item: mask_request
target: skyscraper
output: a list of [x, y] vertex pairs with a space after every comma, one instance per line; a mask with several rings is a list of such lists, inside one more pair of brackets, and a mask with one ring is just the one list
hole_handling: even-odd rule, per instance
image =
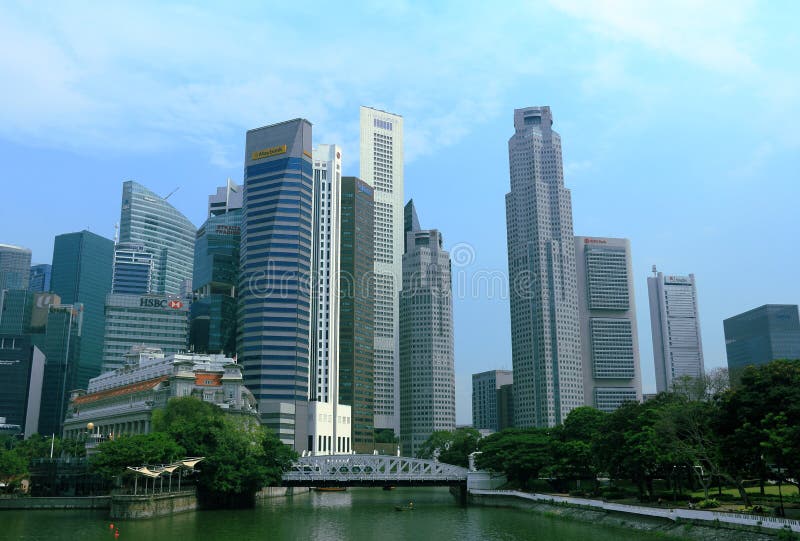
[[29, 290], [32, 292], [46, 292], [50, 291], [51, 274], [52, 270], [52, 265], [48, 264], [39, 264], [31, 266], [30, 271]]
[[304, 119], [296, 119], [248, 131], [246, 138], [244, 189], [244, 219], [242, 229], [239, 307], [241, 344], [238, 348], [244, 369], [245, 384], [258, 401], [262, 422], [273, 430], [283, 442], [302, 450], [307, 444], [307, 429], [311, 316], [309, 277], [311, 270], [313, 182], [312, 171], [311, 123]]
[[627, 239], [576, 236], [575, 241], [577, 279], [579, 298], [584, 378], [584, 400], [586, 404], [607, 412], [613, 411], [626, 401], [641, 401], [641, 377], [630, 245]]
[[374, 263], [375, 281], [374, 403], [376, 428], [391, 428], [397, 433], [399, 429], [399, 330], [399, 292], [402, 282], [403, 267], [402, 262], [404, 241], [403, 210], [404, 201], [403, 128], [403, 118], [398, 115], [363, 106], [360, 109], [360, 177], [374, 189], [375, 213], [374, 241], [375, 257]]
[[222, 353], [233, 356], [236, 352], [237, 314], [241, 232], [243, 218], [242, 203], [242, 188], [228, 179], [226, 186], [218, 188], [216, 195], [209, 196], [208, 220], [198, 229], [194, 253], [194, 267], [193, 276], [194, 300], [191, 306], [191, 316], [190, 345], [196, 353]]
[[704, 374], [704, 365], [695, 280], [693, 273], [687, 276], [665, 275], [653, 268], [654, 276], [647, 278], [657, 393], [670, 390], [674, 379], [684, 376], [698, 377]]
[[356, 177], [343, 177], [341, 201], [341, 250], [339, 279], [340, 285], [339, 390], [340, 403], [352, 406], [352, 430], [353, 446], [357, 453], [371, 453], [374, 448], [374, 353], [374, 285], [373, 281], [374, 261], [374, 189]]
[[746, 367], [750, 365], [757, 366], [765, 364], [777, 359], [800, 359], [800, 318], [797, 305], [782, 305], [768, 304], [728, 318], [723, 321], [728, 365], [732, 381], [738, 378]]
[[[69, 382], [70, 388], [85, 388], [90, 378], [98, 375], [101, 371], [105, 322], [104, 313], [105, 297], [111, 291], [114, 250], [114, 241], [85, 230], [80, 232], [59, 235], [55, 238], [51, 284], [52, 291], [60, 296], [63, 305], [72, 305], [81, 304], [83, 308], [80, 347], [74, 380]], [[46, 353], [50, 359], [49, 348]]]
[[517, 108], [514, 113], [515, 134], [508, 140], [511, 190], [506, 196], [507, 235], [510, 293], [515, 426], [551, 426], [561, 423], [570, 411], [584, 404], [584, 398], [573, 229], [570, 193], [564, 186], [560, 136], [553, 129], [550, 107]]
[[152, 293], [155, 283], [155, 258], [153, 253], [142, 244], [124, 243], [118, 243], [115, 248], [112, 284], [112, 292], [116, 294], [125, 294], [140, 295]]
[[150, 293], [180, 295], [183, 282], [192, 278], [193, 254], [196, 228], [187, 218], [164, 199], [135, 181], [125, 181], [123, 185], [119, 244], [140, 245], [153, 254], [154, 262]]
[[493, 370], [472, 375], [472, 427], [476, 429], [486, 429], [494, 431], [501, 431], [498, 410], [502, 409], [504, 397], [500, 393], [501, 387], [513, 384], [513, 372], [506, 370]]
[[400, 440], [404, 456], [414, 456], [425, 441], [436, 431], [455, 429], [455, 387], [453, 329], [451, 283], [451, 264], [448, 252], [443, 249], [443, 240], [439, 230], [419, 230], [413, 200], [406, 207], [413, 225], [407, 228], [407, 250], [403, 257], [403, 288], [400, 295]]
[[27, 289], [29, 284], [29, 279], [31, 263], [31, 252], [29, 249], [8, 244], [0, 244], [0, 290], [5, 289]]

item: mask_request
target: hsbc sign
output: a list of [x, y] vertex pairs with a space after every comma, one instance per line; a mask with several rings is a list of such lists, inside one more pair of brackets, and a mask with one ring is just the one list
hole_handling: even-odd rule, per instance
[[140, 297], [140, 307], [167, 308], [176, 309], [181, 309], [183, 306], [183, 301], [177, 299], [146, 297]]

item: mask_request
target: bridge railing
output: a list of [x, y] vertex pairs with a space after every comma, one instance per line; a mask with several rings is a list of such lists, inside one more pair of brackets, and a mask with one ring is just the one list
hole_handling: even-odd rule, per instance
[[382, 482], [402, 481], [409, 482], [465, 482], [467, 477], [467, 469], [430, 460], [382, 455], [321, 455], [299, 458], [293, 465], [290, 471], [283, 474], [283, 480], [287, 482], [306, 481], [310, 483], [321, 482]]

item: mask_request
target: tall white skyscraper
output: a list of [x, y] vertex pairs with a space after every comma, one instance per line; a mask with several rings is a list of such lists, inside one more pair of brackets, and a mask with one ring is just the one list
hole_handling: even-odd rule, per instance
[[374, 391], [375, 428], [392, 428], [397, 435], [399, 431], [399, 296], [402, 280], [404, 185], [403, 166], [403, 118], [398, 115], [363, 106], [360, 109], [360, 178], [374, 188], [374, 250], [375, 294]]
[[434, 431], [455, 430], [455, 388], [453, 330], [450, 257], [443, 247], [442, 234], [434, 229], [420, 230], [412, 200], [407, 204], [406, 251], [403, 257], [403, 289], [400, 296], [400, 440], [404, 456], [415, 456], [418, 450]]
[[571, 410], [584, 404], [584, 397], [573, 228], [570, 192], [564, 187], [560, 137], [553, 129], [550, 107], [517, 108], [514, 113], [515, 134], [509, 139], [510, 191], [506, 196], [507, 232], [510, 291], [515, 426], [551, 426], [561, 423]]
[[351, 407], [339, 404], [339, 297], [341, 178], [341, 148], [336, 145], [319, 145], [313, 152], [313, 193], [311, 309], [311, 364], [309, 374], [309, 397], [311, 401], [308, 420], [308, 444], [306, 450], [315, 454], [347, 453], [351, 451]]
[[579, 298], [584, 376], [584, 400], [586, 404], [607, 412], [613, 411], [626, 401], [641, 401], [641, 378], [630, 244], [629, 239], [577, 236], [575, 240], [576, 262]]
[[654, 276], [648, 278], [648, 288], [657, 392], [669, 391], [675, 379], [684, 376], [698, 377], [704, 373], [704, 365], [695, 280], [693, 273], [687, 276], [665, 275], [653, 266]]

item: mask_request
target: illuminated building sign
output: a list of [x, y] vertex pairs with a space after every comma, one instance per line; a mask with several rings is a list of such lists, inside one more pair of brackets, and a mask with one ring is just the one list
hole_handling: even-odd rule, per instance
[[178, 299], [159, 298], [149, 297], [140, 297], [140, 307], [166, 308], [177, 309], [181, 309], [183, 306], [183, 302]]
[[252, 152], [251, 156], [251, 160], [255, 161], [267, 158], [286, 153], [287, 149], [287, 145], [286, 144], [278, 146], [269, 148], [253, 152]]

